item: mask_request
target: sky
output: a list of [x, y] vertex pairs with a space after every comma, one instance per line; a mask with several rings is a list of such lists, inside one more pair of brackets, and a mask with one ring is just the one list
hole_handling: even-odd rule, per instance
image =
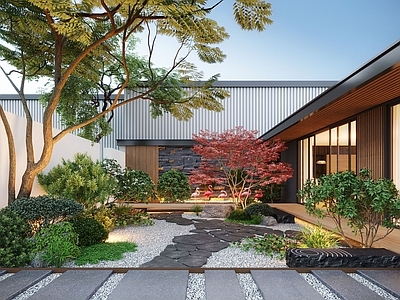
[[[229, 39], [218, 45], [227, 56], [223, 63], [209, 65], [199, 61], [194, 53], [187, 60], [196, 64], [199, 70], [204, 71], [204, 80], [215, 74], [220, 74], [220, 80], [239, 80], [243, 81], [258, 80], [340, 80], [346, 77], [400, 39], [400, 0], [279, 0], [269, 1], [272, 5], [272, 16], [273, 24], [268, 26], [264, 32], [243, 31], [235, 22], [232, 12], [232, 0], [224, 0], [209, 16], [225, 28], [230, 35]], [[160, 39], [157, 45], [154, 62], [156, 66], [169, 67], [176, 45], [172, 40]], [[0, 94], [15, 93], [12, 87], [1, 73], [0, 80], [1, 85]], [[26, 88], [26, 93], [36, 93], [43, 83], [29, 83]], [[140, 56], [146, 54], [144, 44], [138, 46], [137, 52]], [[208, 0], [210, 6], [219, 0]]]

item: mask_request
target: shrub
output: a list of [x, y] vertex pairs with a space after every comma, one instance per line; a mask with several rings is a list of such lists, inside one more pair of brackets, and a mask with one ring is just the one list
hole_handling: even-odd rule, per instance
[[334, 233], [326, 230], [322, 228], [322, 224], [320, 223], [316, 226], [304, 226], [301, 231], [300, 239], [301, 245], [300, 243], [299, 247], [308, 248], [333, 248], [338, 247], [340, 238]]
[[256, 215], [268, 216], [272, 216], [274, 215], [274, 211], [272, 207], [266, 203], [254, 203], [248, 206], [244, 209], [244, 213], [251, 216]]
[[105, 260], [112, 261], [118, 260], [123, 258], [123, 254], [127, 252], [135, 252], [138, 246], [134, 243], [126, 242], [117, 242], [115, 243], [108, 243], [96, 244], [88, 247], [82, 248], [79, 256], [76, 260], [76, 265], [82, 265], [88, 263], [92, 264], [96, 264], [100, 262]]
[[191, 189], [189, 184], [188, 177], [180, 171], [174, 170], [170, 170], [161, 175], [157, 183], [157, 193], [159, 198], [163, 198], [165, 202], [172, 202], [183, 201], [190, 198], [190, 193]]
[[67, 218], [76, 216], [83, 211], [83, 205], [73, 200], [64, 199], [60, 199], [50, 196], [37, 196], [39, 197], [22, 198], [18, 199], [12, 203], [9, 207], [22, 218], [28, 221], [31, 226], [31, 229], [33, 233], [38, 231], [42, 227], [62, 221]]
[[85, 247], [104, 242], [108, 238], [108, 233], [100, 222], [91, 217], [80, 216], [72, 220], [72, 224], [74, 229], [78, 236], [78, 246]]
[[87, 212], [88, 215], [92, 217], [100, 223], [101, 223], [107, 232], [110, 232], [115, 225], [114, 226], [113, 214], [113, 210], [106, 207], [107, 206], [103, 206]]
[[81, 203], [87, 208], [92, 208], [98, 203], [103, 204], [111, 194], [116, 184], [115, 180], [109, 175], [105, 171], [99, 162], [93, 162], [92, 158], [86, 154], [76, 154], [73, 161], [63, 159], [62, 163], [53, 168], [46, 174], [42, 173], [38, 174], [38, 181], [50, 195], [68, 199], [73, 199]]
[[262, 221], [262, 216], [260, 215], [249, 215], [245, 213], [242, 209], [236, 209], [235, 211], [234, 209], [226, 219], [226, 221], [230, 222], [234, 222], [244, 224], [260, 224]]
[[200, 205], [194, 205], [191, 210], [193, 212], [197, 215], [198, 215], [203, 211], [203, 207]]
[[29, 239], [30, 233], [30, 228], [28, 222], [20, 217], [10, 209], [7, 207], [0, 210], [0, 267], [12, 268], [13, 267], [24, 267], [31, 262], [33, 245]]
[[141, 211], [133, 208], [126, 205], [121, 205], [119, 206], [113, 206], [112, 208], [114, 225], [116, 226], [139, 225], [152, 225], [155, 223], [154, 222], [147, 213]]
[[78, 238], [70, 222], [59, 222], [59, 223], [53, 224], [43, 228], [35, 235], [34, 240], [35, 246], [34, 253], [37, 254], [38, 259], [43, 262], [43, 266], [52, 266], [61, 267], [63, 263], [70, 259], [76, 258], [79, 254], [79, 247], [77, 246]]
[[105, 172], [113, 177], [116, 181], [116, 185], [113, 190], [112, 194], [117, 200], [122, 201], [129, 201], [148, 202], [155, 197], [155, 187], [153, 182], [151, 178], [148, 174], [143, 171], [139, 170], [133, 170], [129, 167], [123, 168], [118, 164], [116, 160], [108, 159], [102, 161], [102, 167]]

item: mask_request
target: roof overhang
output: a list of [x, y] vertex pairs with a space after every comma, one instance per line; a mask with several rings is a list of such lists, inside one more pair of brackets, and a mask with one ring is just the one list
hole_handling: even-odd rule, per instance
[[311, 133], [318, 131], [341, 121], [352, 117], [361, 112], [394, 99], [400, 96], [400, 40], [382, 53], [367, 63], [359, 69], [327, 90], [260, 137], [267, 140], [273, 138], [278, 138], [286, 142], [298, 139]]

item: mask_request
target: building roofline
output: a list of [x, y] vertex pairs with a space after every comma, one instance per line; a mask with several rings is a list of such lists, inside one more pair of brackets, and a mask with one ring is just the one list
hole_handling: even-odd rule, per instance
[[312, 116], [316, 112], [328, 106], [344, 95], [349, 94], [376, 78], [390, 70], [395, 65], [399, 63], [400, 59], [400, 39], [384, 51], [373, 58], [358, 69], [322, 93], [298, 110], [264, 134], [260, 137], [267, 140], [275, 137], [285, 130], [307, 118]]
[[194, 140], [179, 139], [159, 140], [155, 140], [135, 139], [117, 139], [117, 145], [120, 146], [186, 146], [191, 147], [195, 144]]

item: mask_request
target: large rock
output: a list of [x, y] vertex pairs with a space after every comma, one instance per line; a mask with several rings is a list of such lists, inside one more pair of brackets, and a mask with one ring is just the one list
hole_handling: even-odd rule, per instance
[[225, 205], [227, 204], [221, 205], [215, 205], [208, 204], [204, 205], [202, 213], [201, 212], [201, 217], [206, 218], [225, 218], [234, 210], [234, 206], [232, 205]]
[[269, 226], [274, 226], [278, 225], [278, 223], [277, 221], [274, 217], [270, 216], [263, 216], [263, 219], [260, 225]]

